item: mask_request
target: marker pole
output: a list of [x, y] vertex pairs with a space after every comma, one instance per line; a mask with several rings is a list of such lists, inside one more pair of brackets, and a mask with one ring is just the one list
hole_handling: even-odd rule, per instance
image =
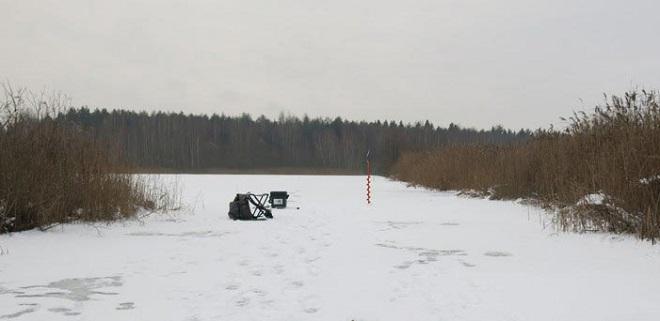
[[366, 158], [367, 172], [367, 182], [366, 187], [367, 203], [371, 205], [371, 171], [370, 160], [369, 155], [370, 157], [370, 151], [368, 151], [367, 154]]

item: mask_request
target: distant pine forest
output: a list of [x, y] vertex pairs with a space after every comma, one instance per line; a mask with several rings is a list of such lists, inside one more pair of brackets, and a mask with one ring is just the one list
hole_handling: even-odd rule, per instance
[[452, 123], [448, 128], [437, 127], [428, 121], [409, 124], [391, 121], [358, 122], [341, 119], [300, 117], [282, 115], [274, 121], [262, 115], [255, 119], [247, 113], [236, 117], [214, 114], [210, 116], [176, 113], [154, 112], [150, 113], [122, 110], [90, 109], [83, 106], [59, 113], [57, 120], [77, 127], [93, 136], [96, 140], [110, 144], [122, 158], [145, 171], [198, 172], [285, 168], [301, 170], [307, 169], [314, 170], [327, 169], [356, 174], [364, 169], [366, 154], [369, 150], [375, 173], [386, 174], [403, 152], [427, 151], [446, 146], [473, 144], [504, 144], [528, 139], [533, 134], [528, 130], [511, 131], [498, 126], [485, 130], [463, 128]]

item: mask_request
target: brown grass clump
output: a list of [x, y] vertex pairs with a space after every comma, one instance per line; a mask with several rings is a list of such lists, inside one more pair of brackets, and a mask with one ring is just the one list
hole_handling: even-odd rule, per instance
[[[593, 113], [579, 113], [568, 119], [568, 127], [564, 130], [539, 130], [528, 141], [498, 146], [492, 145], [449, 146], [430, 152], [404, 154], [392, 170], [393, 176], [404, 181], [440, 190], [473, 190], [492, 197], [505, 199], [530, 198], [541, 200], [543, 204], [561, 208], [558, 221], [563, 229], [580, 230], [600, 230], [616, 232], [634, 233], [643, 238], [654, 240], [660, 236], [660, 100], [657, 92], [628, 92], [622, 97], [614, 96], [606, 100], [605, 106], [595, 108]], [[596, 202], [585, 201], [584, 196], [597, 193], [602, 200]]]
[[132, 217], [140, 208], [155, 209], [168, 205], [169, 199], [137, 177], [129, 174], [130, 168], [124, 165], [108, 145], [97, 141], [87, 133], [74, 126], [54, 121], [52, 117], [64, 107], [66, 100], [62, 95], [36, 96], [24, 90], [15, 90], [5, 84], [5, 99], [0, 105], [0, 180], [0, 233], [25, 230], [37, 227], [46, 228], [58, 223], [77, 221], [98, 221]]

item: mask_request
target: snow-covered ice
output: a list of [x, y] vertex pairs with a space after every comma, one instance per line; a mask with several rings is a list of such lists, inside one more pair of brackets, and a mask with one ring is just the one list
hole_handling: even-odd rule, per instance
[[[143, 219], [105, 225], [70, 224], [44, 232], [30, 231], [0, 236], [0, 320], [430, 320], [660, 320], [660, 248], [634, 238], [602, 234], [557, 233], [549, 223], [550, 217], [539, 210], [515, 203], [458, 197], [453, 194], [417, 189], [378, 176], [373, 183], [373, 205], [365, 205], [364, 176], [281, 176], [189, 175], [180, 177], [186, 202], [195, 207], [194, 214], [152, 215]], [[275, 220], [255, 222], [230, 221], [227, 216], [228, 203], [236, 192], [263, 192], [286, 189], [291, 195], [289, 209], [274, 211]]]

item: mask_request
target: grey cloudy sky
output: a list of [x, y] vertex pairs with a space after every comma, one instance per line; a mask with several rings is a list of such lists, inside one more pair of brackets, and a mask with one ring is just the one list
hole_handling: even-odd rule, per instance
[[654, 0], [362, 0], [295, 0], [186, 1], [164, 0], [133, 1], [51, 0], [1, 0], [0, 5], [0, 79], [35, 89], [56, 89], [71, 95], [75, 104], [97, 107], [235, 114], [246, 112], [273, 117], [282, 111], [298, 115], [341, 117], [359, 120], [391, 119], [409, 121], [428, 119], [441, 126], [453, 122], [482, 129], [498, 123], [513, 128], [547, 126], [575, 110], [588, 109], [602, 100], [602, 93], [619, 93], [634, 87], [660, 88], [660, 1]]

